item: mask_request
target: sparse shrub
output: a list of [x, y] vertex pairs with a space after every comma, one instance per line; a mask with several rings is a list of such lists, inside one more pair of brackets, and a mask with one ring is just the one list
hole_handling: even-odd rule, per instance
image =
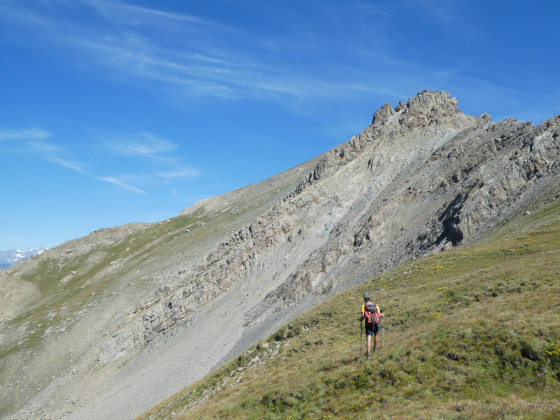
[[534, 349], [532, 348], [530, 344], [525, 341], [521, 341], [521, 355], [526, 358], [531, 360], [532, 361], [540, 361], [540, 358], [538, 352]]
[[287, 336], [285, 328], [280, 328], [274, 335], [274, 340], [278, 342], [283, 340]]

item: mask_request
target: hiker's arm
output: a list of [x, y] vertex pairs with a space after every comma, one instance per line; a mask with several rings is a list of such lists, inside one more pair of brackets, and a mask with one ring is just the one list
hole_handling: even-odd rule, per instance
[[359, 320], [360, 320], [361, 323], [365, 317], [365, 310], [363, 306], [360, 313], [361, 315]]

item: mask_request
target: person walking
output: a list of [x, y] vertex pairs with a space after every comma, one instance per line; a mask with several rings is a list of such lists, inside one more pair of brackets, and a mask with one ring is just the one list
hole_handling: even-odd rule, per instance
[[369, 295], [364, 295], [364, 305], [362, 305], [360, 322], [365, 321], [366, 344], [367, 350], [367, 359], [371, 359], [371, 336], [374, 335], [374, 352], [377, 352], [379, 325], [380, 319], [385, 316], [380, 310], [378, 305], [372, 302]]

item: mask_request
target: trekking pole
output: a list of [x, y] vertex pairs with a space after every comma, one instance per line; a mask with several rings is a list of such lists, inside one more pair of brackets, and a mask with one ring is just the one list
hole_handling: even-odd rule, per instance
[[359, 357], [361, 357], [362, 347], [362, 341], [363, 343], [362, 337], [363, 333], [362, 324], [362, 319], [360, 322], [360, 344], [359, 353]]
[[383, 321], [383, 317], [381, 318], [382, 330], [382, 348], [384, 351], [384, 332]]

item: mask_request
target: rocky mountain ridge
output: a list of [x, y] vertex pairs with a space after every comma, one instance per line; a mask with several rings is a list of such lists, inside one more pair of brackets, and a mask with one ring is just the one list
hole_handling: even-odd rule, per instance
[[[479, 117], [464, 115], [457, 107], [457, 101], [444, 92], [425, 91], [393, 108], [387, 103], [374, 113], [372, 124], [349, 141], [300, 166], [261, 183], [200, 203], [158, 226], [132, 225], [95, 233], [41, 255], [28, 264], [22, 263], [2, 274], [0, 284], [4, 295], [23, 293], [33, 297], [37, 308], [43, 300], [30, 278], [37, 269], [46, 265], [54, 269], [55, 289], [76, 283], [71, 293], [101, 284], [107, 285], [84, 300], [92, 310], [60, 320], [56, 339], [45, 333], [28, 358], [15, 350], [2, 358], [1, 364], [26, 361], [47, 371], [33, 382], [39, 391], [30, 390], [29, 381], [13, 384], [18, 369], [7, 369], [1, 386], [9, 391], [15, 419], [42, 413], [71, 418], [95, 418], [101, 416], [133, 417], [204, 374], [215, 365], [241, 351], [312, 305], [405, 261], [477, 241], [507, 219], [542, 202], [556, 199], [560, 193], [560, 115], [537, 126], [512, 120], [493, 123], [486, 113]], [[30, 327], [14, 321], [30, 307], [19, 309], [3, 309], [0, 328], [2, 349], [29, 336]], [[66, 362], [78, 367], [52, 380], [53, 372], [43, 366]], [[28, 317], [28, 325], [37, 330], [40, 322]], [[73, 306], [61, 298], [59, 307]], [[45, 356], [44, 348], [50, 348], [55, 353]], [[53, 312], [44, 309], [43, 320]], [[27, 395], [31, 402], [22, 401], [21, 394]], [[216, 325], [227, 335], [215, 333]]]

